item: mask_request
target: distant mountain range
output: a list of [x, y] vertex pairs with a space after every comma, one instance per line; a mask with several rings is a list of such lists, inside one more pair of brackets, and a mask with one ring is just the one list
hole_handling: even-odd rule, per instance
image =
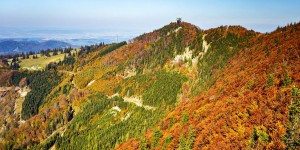
[[[15, 54], [24, 52], [25, 53], [32, 51], [36, 52], [42, 50], [58, 48], [73, 47], [78, 47], [86, 45], [91, 45], [101, 43], [103, 42], [107, 44], [112, 43], [116, 41], [115, 37], [104, 37], [102, 38], [81, 39], [60, 39], [58, 40], [54, 39], [30, 38], [10, 38], [0, 39], [0, 55], [7, 54]], [[118, 39], [121, 40], [129, 40], [126, 38], [122, 38], [122, 37]]]
[[7, 40], [2, 40], [4, 41], [0, 41], [0, 54], [12, 54], [25, 52], [24, 53], [31, 51], [35, 51], [34, 52], [42, 50], [57, 48], [61, 48], [68, 47], [72, 46], [72, 45], [66, 42], [61, 41], [51, 40], [41, 42], [37, 41], [25, 41]]

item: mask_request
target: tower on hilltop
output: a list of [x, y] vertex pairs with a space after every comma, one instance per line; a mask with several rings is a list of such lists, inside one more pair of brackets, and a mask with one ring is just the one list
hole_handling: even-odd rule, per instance
[[180, 17], [178, 18], [177, 19], [177, 24], [180, 24], [182, 20]]

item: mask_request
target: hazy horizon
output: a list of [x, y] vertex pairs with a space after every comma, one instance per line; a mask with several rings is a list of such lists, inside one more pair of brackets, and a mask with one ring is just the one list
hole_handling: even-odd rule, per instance
[[54, 0], [37, 1], [33, 0], [22, 1], [14, 0], [0, 2], [0, 17], [1, 21], [0, 28], [0, 38], [59, 38], [97, 38], [105, 36], [121, 36], [130, 38], [159, 28], [176, 20], [177, 17], [182, 17], [183, 21], [189, 22], [203, 29], [207, 29], [217, 27], [223, 25], [240, 25], [248, 29], [252, 29], [259, 32], [270, 32], [274, 30], [279, 26], [284, 26], [289, 23], [299, 21], [300, 10], [296, 7], [300, 6], [300, 1], [293, 0], [285, 1], [278, 0], [270, 1], [249, 0], [243, 1], [230, 0], [230, 1], [176, 0], [173, 1], [169, 0], [164, 1], [150, 0], [143, 1], [127, 0], [119, 2], [115, 0], [109, 1], [101, 1], [91, 0], [87, 1], [73, 0], [66, 0], [62, 1]]

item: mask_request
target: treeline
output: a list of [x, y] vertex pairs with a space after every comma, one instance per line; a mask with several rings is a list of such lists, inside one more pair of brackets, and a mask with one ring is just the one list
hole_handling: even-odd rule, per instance
[[69, 47], [65, 48], [59, 48], [49, 49], [37, 51], [30, 51], [27, 53], [21, 52], [23, 53], [15, 54], [8, 54], [0, 55], [0, 59], [11, 59], [15, 58], [15, 59], [19, 57], [23, 59], [29, 58], [30, 54], [31, 55], [37, 56], [35, 55], [40, 54], [42, 56], [46, 56], [50, 57], [50, 53], [54, 53], [51, 55], [55, 56], [54, 55], [65, 53], [69, 53], [75, 48]]
[[81, 48], [81, 51], [77, 54], [80, 55], [87, 54], [96, 50], [101, 47], [105, 45], [104, 42], [100, 42], [102, 43], [91, 45], [81, 46], [80, 50]]

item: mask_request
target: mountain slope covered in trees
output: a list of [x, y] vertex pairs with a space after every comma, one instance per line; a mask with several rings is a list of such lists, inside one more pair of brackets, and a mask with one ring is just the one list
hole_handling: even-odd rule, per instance
[[[5, 120], [0, 122], [5, 128], [1, 129], [0, 149], [48, 149], [52, 148], [61, 149], [247, 149], [298, 149], [300, 142], [300, 127], [299, 122], [300, 108], [300, 24], [291, 24], [269, 33], [263, 34], [237, 26], [223, 26], [207, 30], [203, 30], [189, 23], [172, 23], [162, 28], [135, 38], [127, 42], [115, 43], [107, 45], [98, 45], [82, 47], [80, 51], [74, 55], [69, 56], [59, 63], [51, 63], [43, 72], [25, 71], [14, 71], [2, 70], [10, 80], [2, 83], [8, 86], [20, 86], [19, 82], [26, 79], [31, 90], [26, 96], [23, 105], [20, 118], [15, 118], [14, 122]], [[8, 94], [3, 98], [10, 98]]]

